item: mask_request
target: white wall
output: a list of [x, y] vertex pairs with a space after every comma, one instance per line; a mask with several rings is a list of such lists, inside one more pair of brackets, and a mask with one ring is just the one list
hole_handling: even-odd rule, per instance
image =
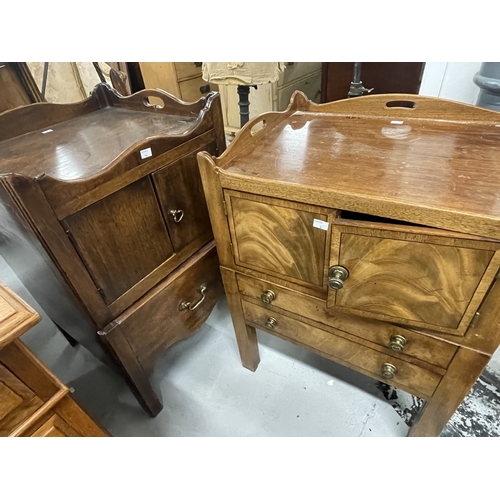
[[466, 103], [471, 104], [476, 104], [477, 99], [480, 89], [473, 82], [473, 78], [475, 74], [480, 68], [482, 62], [428, 62], [425, 66], [420, 91], [420, 95], [439, 97]]

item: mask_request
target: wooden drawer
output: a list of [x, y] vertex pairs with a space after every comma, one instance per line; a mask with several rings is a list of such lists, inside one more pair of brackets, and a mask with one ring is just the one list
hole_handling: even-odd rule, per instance
[[328, 288], [328, 307], [350, 313], [457, 335], [464, 335], [470, 322], [500, 268], [500, 242], [454, 232], [416, 226], [408, 226], [366, 221], [357, 221], [338, 219], [332, 227], [330, 262], [330, 274], [340, 266], [348, 271], [349, 275], [340, 281], [333, 276]]
[[211, 91], [217, 91], [218, 89], [217, 85], [204, 81], [202, 77], [199, 77], [179, 82], [180, 93], [181, 95], [181, 99], [186, 102], [193, 102], [197, 101], [206, 94]]
[[[338, 311], [329, 311], [326, 306], [326, 301], [287, 288], [268, 281], [259, 280], [238, 273], [237, 278], [239, 291], [245, 296], [262, 301], [262, 294], [271, 291], [274, 296], [270, 305], [262, 302], [262, 306], [268, 309], [279, 308], [310, 319], [375, 343], [388, 349], [386, 353], [411, 361], [410, 357], [415, 358], [446, 369], [459, 347], [421, 333], [392, 324], [348, 314]], [[400, 351], [393, 352], [401, 346], [401, 342], [405, 343]], [[267, 295], [263, 300], [270, 300]]]
[[47, 407], [54, 403], [67, 392], [67, 388], [46, 368], [20, 340], [15, 340], [0, 350], [0, 436], [7, 436], [15, 434], [15, 430], [25, 422]]
[[176, 62], [174, 64], [177, 76], [178, 81], [185, 79], [196, 76], [201, 75], [202, 71], [201, 63], [187, 62]]
[[158, 354], [176, 342], [189, 336], [204, 323], [222, 292], [222, 285], [215, 246], [213, 240], [197, 253], [165, 280], [160, 283], [99, 333], [109, 342], [122, 363], [127, 363], [122, 338], [126, 339], [126, 347], [137, 360], [146, 373], [151, 373]]
[[[250, 325], [278, 336], [309, 349], [321, 355], [379, 380], [401, 388], [425, 399], [432, 396], [445, 371], [438, 373], [405, 361], [353, 341], [341, 336], [342, 332], [338, 331], [339, 335], [334, 334], [290, 318], [283, 314], [273, 311], [272, 314], [265, 308], [243, 300], [242, 304], [245, 321]], [[393, 377], [389, 379], [382, 376], [382, 372], [386, 364], [392, 365], [396, 370]], [[275, 326], [271, 328], [265, 325], [269, 323], [270, 318], [274, 318]]]

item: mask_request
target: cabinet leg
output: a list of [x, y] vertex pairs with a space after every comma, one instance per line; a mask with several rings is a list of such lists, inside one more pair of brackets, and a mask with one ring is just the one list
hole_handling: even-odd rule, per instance
[[432, 398], [428, 400], [416, 422], [411, 428], [408, 435], [414, 437], [434, 437], [439, 435], [470, 390], [490, 359], [490, 356], [465, 348], [461, 347], [456, 354], [436, 390]]
[[137, 359], [128, 342], [124, 335], [119, 330], [118, 326], [106, 334], [99, 332], [100, 338], [110, 354], [118, 364], [124, 377], [128, 383], [134, 395], [144, 410], [152, 417], [156, 417], [163, 408], [162, 403], [150, 383], [149, 377]]
[[256, 332], [255, 328], [250, 326], [245, 323], [244, 317], [241, 305], [241, 300], [238, 291], [236, 277], [234, 271], [221, 267], [221, 273], [226, 294], [231, 314], [242, 365], [246, 368], [252, 371], [256, 370], [260, 361]]

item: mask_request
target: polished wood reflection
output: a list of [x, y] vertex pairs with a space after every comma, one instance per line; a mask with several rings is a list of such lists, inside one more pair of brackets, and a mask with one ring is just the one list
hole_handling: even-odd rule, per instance
[[464, 313], [494, 253], [490, 251], [382, 238], [349, 234], [343, 234], [341, 240], [339, 262], [351, 272], [342, 289], [336, 292], [335, 304], [349, 310], [357, 310], [392, 317], [397, 321], [402, 319], [429, 326], [457, 328]]
[[228, 195], [231, 225], [234, 241], [235, 251], [239, 264], [257, 269], [270, 271], [279, 275], [290, 276], [305, 282], [321, 285], [323, 280], [327, 231], [314, 227], [314, 220], [326, 221], [327, 217], [324, 213], [316, 213], [305, 207], [262, 198], [250, 197], [234, 193]]

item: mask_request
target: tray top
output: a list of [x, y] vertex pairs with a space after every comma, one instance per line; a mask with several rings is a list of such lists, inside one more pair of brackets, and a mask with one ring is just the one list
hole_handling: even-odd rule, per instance
[[[312, 107], [313, 111], [290, 110], [274, 127], [266, 127], [238, 148], [234, 140], [232, 154], [224, 163], [224, 155], [215, 162], [224, 169], [224, 174], [235, 174], [282, 183], [292, 184], [313, 190], [329, 191], [341, 201], [343, 195], [367, 198], [478, 215], [500, 219], [500, 113], [483, 110], [476, 111], [482, 119], [461, 122], [427, 118], [401, 118], [401, 113], [385, 111], [386, 116], [370, 116], [366, 114], [314, 112], [328, 106], [334, 111], [336, 102]], [[465, 115], [479, 109], [463, 105]], [[259, 120], [249, 124], [250, 128]]]
[[[95, 174], [131, 146], [149, 137], [188, 134], [199, 122], [198, 116], [180, 116], [137, 111], [111, 107], [101, 109], [85, 115], [0, 142], [0, 173], [15, 173], [36, 176], [43, 173], [62, 180], [72, 180], [84, 178]], [[44, 133], [47, 129], [53, 132]]]

